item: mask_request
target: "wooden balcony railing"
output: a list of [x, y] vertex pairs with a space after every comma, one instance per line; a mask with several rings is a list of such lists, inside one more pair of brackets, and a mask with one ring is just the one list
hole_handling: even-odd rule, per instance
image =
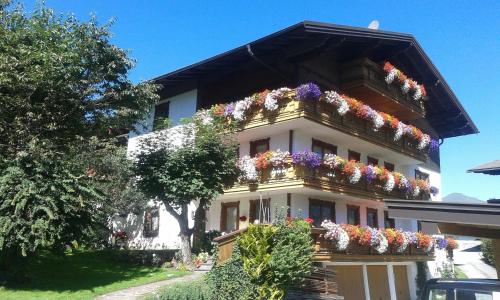
[[283, 103], [277, 111], [269, 112], [261, 110], [254, 111], [249, 117], [246, 122], [242, 124], [241, 129], [244, 130], [255, 128], [300, 118], [304, 118], [356, 137], [360, 138], [369, 142], [411, 157], [423, 162], [427, 161], [428, 156], [426, 151], [419, 150], [417, 147], [418, 142], [405, 136], [396, 141], [394, 139], [394, 130], [384, 127], [376, 131], [373, 130], [370, 122], [359, 118], [349, 112], [343, 116], [339, 114], [334, 106], [324, 102], [316, 102], [318, 103], [290, 100]]
[[390, 198], [395, 199], [407, 199], [430, 200], [430, 194], [422, 193], [418, 197], [413, 197], [400, 190], [395, 188], [390, 192], [386, 192], [380, 184], [369, 183], [363, 178], [355, 184], [349, 182], [348, 178], [337, 172], [333, 172], [327, 168], [322, 166], [317, 169], [310, 169], [299, 166], [293, 166], [290, 161], [285, 167], [279, 167], [269, 168], [260, 172], [259, 180], [255, 182], [242, 182], [225, 191], [225, 194], [246, 192], [260, 190], [259, 191], [283, 188], [302, 187], [365, 198], [378, 200]]
[[[364, 261], [426, 261], [434, 259], [434, 252], [426, 253], [424, 251], [413, 246], [409, 247], [402, 253], [395, 251], [395, 249], [389, 249], [389, 251], [383, 254], [379, 254], [374, 250], [368, 247], [350, 247], [345, 251], [337, 251], [334, 245], [322, 237], [326, 230], [322, 228], [311, 228], [311, 234], [315, 253], [313, 261]], [[246, 228], [213, 239], [218, 244], [218, 262], [220, 263], [225, 261], [231, 257], [234, 245], [238, 236], [246, 231]]]
[[341, 66], [341, 89], [351, 96], [362, 99], [368, 104], [375, 108], [380, 107], [381, 110], [394, 115], [403, 120], [409, 120], [425, 117], [425, 110], [424, 101], [427, 99], [413, 100], [411, 93], [406, 94], [402, 92], [399, 84], [387, 84], [385, 81], [386, 73], [381, 66], [366, 58], [347, 63]]

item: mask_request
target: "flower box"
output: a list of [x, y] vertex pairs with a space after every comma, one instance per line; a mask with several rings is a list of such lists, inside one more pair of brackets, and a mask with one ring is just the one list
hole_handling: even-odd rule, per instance
[[348, 246], [347, 252], [351, 254], [365, 255], [369, 255], [373, 253], [372, 252], [376, 253], [376, 251], [372, 251], [372, 249], [368, 246], [361, 245], [356, 241], [354, 242], [349, 243], [349, 248]]

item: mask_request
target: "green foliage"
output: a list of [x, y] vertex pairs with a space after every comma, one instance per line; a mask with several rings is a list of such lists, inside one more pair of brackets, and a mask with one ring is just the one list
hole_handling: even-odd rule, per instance
[[493, 266], [495, 266], [495, 254], [492, 240], [490, 239], [483, 239], [481, 243], [481, 250], [483, 258], [485, 261], [487, 263]]
[[256, 293], [258, 288], [253, 282], [252, 278], [245, 270], [243, 264], [242, 256], [240, 252], [239, 247], [235, 246], [231, 258], [227, 261], [220, 265], [215, 266], [206, 276], [206, 281], [210, 289], [212, 297], [211, 299], [225, 300], [252, 300], [258, 298]]
[[206, 252], [213, 254], [216, 248], [216, 245], [214, 245], [213, 239], [217, 237], [221, 236], [221, 232], [216, 230], [212, 230], [207, 232], [203, 231], [200, 236], [197, 240], [193, 241], [193, 252], [197, 253]]
[[5, 268], [13, 255], [29, 255], [41, 247], [60, 247], [75, 240], [80, 244], [90, 237], [95, 240], [106, 223], [106, 213], [118, 211], [111, 208], [112, 203], [126, 194], [131, 172], [119, 174], [117, 166], [125, 161], [123, 153], [118, 154], [113, 138], [131, 129], [137, 121], [143, 119], [158, 98], [155, 92], [158, 86], [148, 83], [133, 84], [128, 78], [128, 73], [134, 64], [126, 52], [110, 43], [109, 25], [99, 26], [93, 18], [90, 22], [80, 22], [73, 16], [59, 15], [39, 4], [31, 14], [24, 13], [22, 6], [12, 7], [2, 1], [0, 6], [0, 248], [2, 259], [0, 266]]
[[252, 282], [257, 286], [258, 294], [260, 299], [282, 299], [285, 294], [285, 290], [293, 284], [300, 281], [305, 275], [309, 274], [313, 255], [312, 240], [310, 234], [310, 226], [307, 222], [300, 220], [294, 220], [287, 222], [281, 222], [274, 226], [266, 225], [250, 225], [248, 229], [238, 240], [238, 246], [241, 251], [244, 270], [252, 278]]
[[209, 300], [216, 299], [211, 297], [211, 292], [209, 288], [206, 283], [202, 280], [179, 283], [167, 286], [159, 291], [156, 296], [149, 296], [144, 299], [152, 300], [156, 299], [165, 300]]

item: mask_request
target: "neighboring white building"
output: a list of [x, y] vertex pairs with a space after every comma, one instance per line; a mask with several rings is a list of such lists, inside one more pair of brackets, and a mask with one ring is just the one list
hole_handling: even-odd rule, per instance
[[[440, 74], [411, 35], [311, 22], [302, 22], [279, 32], [212, 58], [159, 77], [154, 80], [165, 87], [161, 93], [162, 99], [141, 127], [139, 134], [130, 133], [128, 151], [130, 155], [137, 150], [139, 140], [154, 130], [154, 119], [168, 116], [177, 126], [182, 118], [190, 117], [199, 109], [236, 100], [260, 91], [285, 86], [295, 87], [304, 82], [315, 82], [324, 90], [336, 90], [361, 100], [378, 111], [389, 113], [408, 124], [413, 124], [432, 137], [440, 140], [476, 132], [476, 128]], [[368, 164], [375, 164], [400, 173], [409, 178], [422, 178], [440, 190], [441, 186], [439, 151], [428, 155], [406, 139], [394, 143], [387, 130], [373, 131], [354, 117], [342, 117], [327, 113], [317, 104], [311, 112], [311, 107], [298, 105], [294, 107], [282, 107], [269, 119], [258, 112], [243, 125], [238, 135], [240, 157], [266, 151], [313, 151], [319, 153], [334, 153], [349, 160], [353, 159]], [[211, 205], [207, 214], [206, 229], [228, 232], [246, 227], [263, 213], [269, 212], [272, 221], [279, 207], [288, 207], [290, 217], [312, 217], [317, 225], [324, 219], [331, 219], [339, 223], [353, 223], [381, 228], [392, 226], [410, 231], [418, 231], [421, 225], [415, 220], [389, 218], [383, 198], [395, 198], [395, 194], [386, 194], [367, 185], [341, 183], [326, 180], [315, 172], [313, 179], [293, 177], [299, 171], [289, 167], [283, 179], [262, 181], [256, 187], [240, 184], [228, 190]], [[348, 271], [355, 277], [359, 275], [364, 284], [360, 291], [366, 299], [387, 295], [392, 299], [408, 296], [414, 300], [416, 268], [414, 261], [402, 259], [385, 261], [354, 259], [339, 261], [325, 261], [322, 265]], [[137, 248], [176, 249], [179, 244], [177, 221], [162, 206], [151, 203], [151, 209], [141, 215], [131, 215], [116, 222], [116, 228], [126, 230], [130, 237], [129, 246]], [[415, 100], [401, 92], [398, 84], [385, 84], [381, 61], [390, 60], [408, 76], [427, 87], [427, 97], [423, 100]], [[439, 191], [436, 195], [418, 196], [431, 201], [441, 201], [441, 195]], [[388, 289], [376, 290], [374, 286], [388, 284]], [[374, 277], [382, 271], [388, 275], [380, 279]], [[191, 207], [193, 213], [196, 206], [194, 202]], [[424, 229], [433, 229], [424, 224]]]

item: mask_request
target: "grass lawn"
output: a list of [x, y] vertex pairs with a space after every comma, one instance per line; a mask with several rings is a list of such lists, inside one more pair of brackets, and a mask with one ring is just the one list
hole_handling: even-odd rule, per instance
[[112, 252], [91, 251], [93, 252], [78, 252], [62, 256], [57, 256], [45, 254], [31, 264], [31, 281], [23, 285], [0, 287], [0, 299], [4, 300], [9, 299], [92, 299], [96, 296], [105, 293], [130, 287], [181, 276], [188, 273], [170, 269], [165, 269], [133, 265], [128, 263], [113, 261]]

